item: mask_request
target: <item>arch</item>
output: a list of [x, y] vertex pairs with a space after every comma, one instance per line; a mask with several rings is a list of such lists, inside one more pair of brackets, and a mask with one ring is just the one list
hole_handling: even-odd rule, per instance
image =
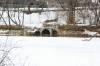
[[33, 34], [36, 36], [40, 36], [40, 31], [37, 31]]
[[50, 31], [48, 29], [44, 29], [42, 32], [42, 36], [50, 36]]
[[52, 36], [56, 37], [58, 34], [57, 30], [53, 29], [52, 32]]

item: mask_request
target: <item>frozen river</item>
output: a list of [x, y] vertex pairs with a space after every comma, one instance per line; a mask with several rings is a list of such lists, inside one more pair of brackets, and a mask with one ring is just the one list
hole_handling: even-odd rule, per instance
[[0, 36], [0, 46], [4, 47], [5, 46], [7, 48], [13, 48], [9, 54], [9, 56], [11, 60], [15, 65], [16, 66], [100, 66], [100, 38], [94, 38], [90, 41], [81, 41], [85, 39], [83, 38], [77, 38], [61, 37], [48, 37], [50, 38], [46, 37], [29, 37], [13, 36], [8, 37], [4, 36]]

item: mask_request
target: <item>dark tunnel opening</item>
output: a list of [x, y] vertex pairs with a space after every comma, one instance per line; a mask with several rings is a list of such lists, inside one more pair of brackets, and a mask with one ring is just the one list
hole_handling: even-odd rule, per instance
[[33, 34], [36, 36], [40, 36], [40, 31], [37, 31]]
[[50, 31], [48, 29], [44, 29], [42, 32], [42, 36], [50, 36]]
[[56, 30], [53, 30], [52, 32], [52, 36], [56, 37], [58, 34]]

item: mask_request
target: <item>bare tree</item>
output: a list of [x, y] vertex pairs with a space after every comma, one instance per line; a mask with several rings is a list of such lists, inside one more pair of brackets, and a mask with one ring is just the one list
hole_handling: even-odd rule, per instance
[[2, 42], [2, 38], [0, 41], [1, 41], [0, 46], [0, 66], [14, 66], [14, 65], [10, 57], [8, 56], [10, 56], [10, 52], [16, 47], [9, 47], [7, 46], [8, 42], [8, 38], [9, 40], [8, 36], [5, 41], [6, 42]]
[[14, 65], [8, 55], [9, 55], [9, 54], [12, 49], [8, 50], [0, 50], [0, 55], [2, 55], [0, 59], [0, 66], [14, 66]]

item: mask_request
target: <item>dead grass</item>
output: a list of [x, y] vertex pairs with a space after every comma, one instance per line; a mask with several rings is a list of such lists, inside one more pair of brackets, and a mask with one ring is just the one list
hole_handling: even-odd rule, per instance
[[11, 30], [21, 30], [23, 28], [20, 26], [12, 25], [8, 26], [4, 25], [0, 25], [0, 29]]

